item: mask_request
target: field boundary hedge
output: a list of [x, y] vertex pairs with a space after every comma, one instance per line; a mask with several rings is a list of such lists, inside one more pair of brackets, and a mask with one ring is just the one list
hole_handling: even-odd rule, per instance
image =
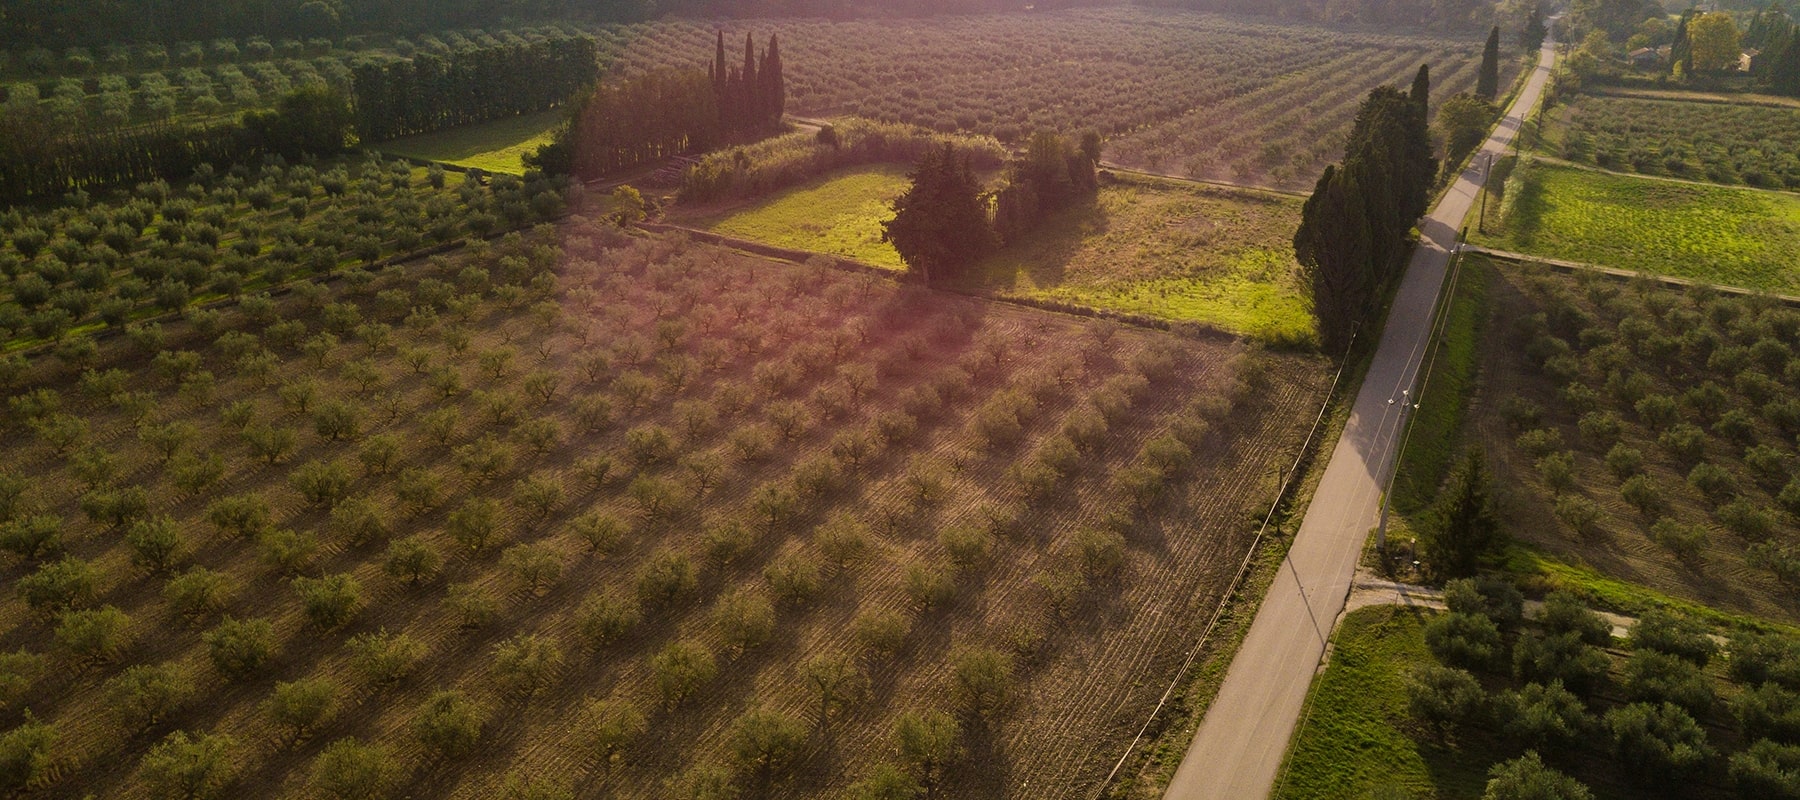
[[1568, 274], [1578, 271], [1589, 271], [1623, 282], [1642, 279], [1649, 280], [1669, 288], [1710, 287], [1722, 293], [1743, 296], [1767, 296], [1787, 307], [1800, 308], [1800, 296], [1786, 295], [1668, 275], [1628, 270], [1589, 263], [1487, 248], [1479, 245], [1464, 243], [1463, 248], [1486, 255], [1493, 259], [1520, 265], [1537, 264], [1559, 273]]

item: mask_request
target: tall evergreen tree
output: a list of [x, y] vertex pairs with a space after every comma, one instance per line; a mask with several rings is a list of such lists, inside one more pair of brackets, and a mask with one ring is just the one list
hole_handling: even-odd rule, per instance
[[1768, 82], [1771, 90], [1783, 95], [1800, 97], [1800, 36], [1790, 36], [1787, 44], [1770, 63], [1768, 70]]
[[1681, 14], [1671, 43], [1670, 62], [1670, 70], [1681, 76], [1688, 76], [1692, 74], [1693, 66], [1691, 44], [1688, 31], [1689, 22], [1695, 11], [1691, 8]]
[[759, 126], [763, 115], [763, 105], [759, 90], [760, 86], [757, 71], [757, 61], [754, 42], [751, 34], [746, 32], [743, 65], [740, 71], [739, 98], [741, 118], [736, 126], [738, 130], [748, 130]]
[[930, 284], [955, 280], [967, 266], [991, 250], [997, 239], [990, 224], [980, 182], [976, 179], [967, 156], [957, 152], [952, 144], [946, 143], [925, 153], [912, 175], [912, 186], [893, 203], [895, 217], [883, 223], [883, 241], [892, 243], [913, 274]]
[[1329, 164], [1303, 206], [1301, 224], [1292, 242], [1310, 293], [1321, 346], [1326, 353], [1337, 355], [1347, 351], [1356, 323], [1371, 305], [1377, 285], [1373, 268], [1373, 233], [1367, 216], [1365, 199], [1352, 177]]
[[1541, 9], [1533, 7], [1528, 17], [1521, 35], [1521, 41], [1527, 52], [1540, 50], [1548, 33], [1548, 31], [1542, 17]]
[[1439, 498], [1419, 539], [1420, 551], [1428, 569], [1433, 575], [1442, 578], [1466, 577], [1474, 574], [1483, 557], [1497, 550], [1502, 542], [1502, 532], [1492, 496], [1491, 482], [1481, 452], [1471, 449], [1450, 479], [1450, 484]]
[[1478, 75], [1475, 93], [1478, 97], [1493, 102], [1497, 96], [1499, 80], [1499, 26], [1493, 26], [1484, 48]]
[[1410, 99], [1418, 106], [1422, 108], [1428, 108], [1429, 104], [1430, 85], [1429, 64], [1422, 64], [1415, 75], [1409, 94]]
[[724, 31], [717, 31], [716, 53], [710, 73], [713, 81], [716, 96], [724, 98], [727, 88], [727, 73], [726, 50]]
[[761, 91], [764, 112], [763, 125], [771, 129], [779, 128], [785, 110], [785, 83], [777, 35], [771, 34], [768, 45], [762, 59], [759, 72], [762, 84]]

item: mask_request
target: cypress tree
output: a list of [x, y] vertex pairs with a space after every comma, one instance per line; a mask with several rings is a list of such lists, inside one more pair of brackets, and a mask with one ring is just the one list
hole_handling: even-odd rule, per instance
[[1535, 6], [1530, 12], [1521, 37], [1522, 42], [1528, 51], [1534, 51], [1541, 48], [1548, 32], [1542, 18], [1541, 10]]
[[1347, 350], [1355, 323], [1370, 305], [1377, 282], [1373, 270], [1373, 236], [1362, 191], [1354, 182], [1354, 177], [1329, 164], [1303, 206], [1301, 223], [1292, 243], [1310, 292], [1321, 346], [1328, 354], [1341, 355]]
[[1475, 95], [1491, 102], [1497, 98], [1499, 75], [1499, 28], [1495, 25], [1491, 30], [1485, 46], [1478, 76]]
[[892, 203], [896, 216], [883, 223], [883, 241], [892, 243], [908, 265], [910, 272], [930, 284], [959, 278], [961, 270], [992, 249], [997, 238], [987, 219], [987, 207], [967, 156], [958, 153], [951, 143], [927, 151], [914, 171], [910, 188]]
[[1410, 99], [1421, 108], [1427, 108], [1429, 104], [1430, 80], [1428, 64], [1421, 64], [1414, 78], [1409, 95]]
[[1451, 478], [1449, 486], [1441, 496], [1420, 536], [1419, 545], [1428, 569], [1435, 576], [1449, 578], [1473, 575], [1483, 558], [1501, 545], [1502, 533], [1492, 498], [1490, 481], [1482, 455], [1478, 450], [1471, 450]]
[[1673, 72], [1678, 66], [1680, 75], [1691, 75], [1693, 67], [1691, 45], [1688, 33], [1688, 23], [1694, 12], [1691, 8], [1681, 14], [1671, 45], [1670, 60], [1670, 68]]
[[727, 85], [727, 70], [725, 40], [723, 30], [719, 30], [717, 34], [716, 53], [711, 74], [713, 81], [716, 95], [721, 99], [725, 97]]
[[747, 32], [745, 40], [744, 60], [740, 75], [740, 116], [737, 122], [737, 131], [749, 130], [758, 127], [763, 117], [763, 103], [757, 70], [757, 60], [752, 35]]
[[771, 34], [767, 48], [763, 56], [760, 71], [762, 82], [762, 94], [764, 105], [764, 124], [771, 129], [778, 128], [785, 112], [785, 85], [777, 35]]
[[1800, 36], [1790, 36], [1787, 44], [1770, 64], [1768, 78], [1771, 91], [1788, 96], [1800, 96]]

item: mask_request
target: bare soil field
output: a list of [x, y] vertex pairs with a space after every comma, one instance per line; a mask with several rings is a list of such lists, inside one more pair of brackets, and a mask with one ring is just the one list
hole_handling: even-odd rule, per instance
[[27, 752], [32, 797], [161, 797], [159, 761], [178, 733], [218, 744], [217, 797], [332, 797], [401, 787], [413, 797], [541, 797], [545, 787], [585, 797], [844, 797], [854, 783], [913, 783], [946, 798], [1085, 798], [1128, 742], [1233, 574], [1324, 393], [1328, 372], [1316, 357], [1267, 353], [1230, 338], [1192, 339], [896, 285], [888, 280], [571, 221], [337, 285], [315, 285], [102, 341], [98, 353], [36, 357], [8, 388], [0, 452], [0, 752]]

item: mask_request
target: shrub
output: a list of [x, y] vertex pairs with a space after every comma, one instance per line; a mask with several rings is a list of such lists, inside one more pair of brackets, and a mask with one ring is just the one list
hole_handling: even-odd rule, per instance
[[241, 678], [258, 669], [274, 657], [276, 646], [273, 624], [268, 620], [257, 618], [243, 620], [227, 617], [202, 637], [213, 665], [228, 678]]
[[651, 660], [653, 681], [667, 705], [676, 705], [690, 697], [717, 675], [717, 664], [712, 654], [701, 644], [688, 640], [681, 640], [672, 643], [661, 650]]
[[1693, 561], [1701, 556], [1708, 538], [1707, 530], [1704, 526], [1695, 524], [1682, 524], [1670, 517], [1661, 517], [1650, 527], [1649, 534], [1652, 541], [1667, 549], [1674, 555], [1686, 561]]
[[1800, 746], [1761, 740], [1753, 743], [1745, 750], [1732, 755], [1729, 762], [1728, 775], [1742, 797], [1775, 800], [1786, 800], [1800, 796]]
[[1575, 779], [1545, 765], [1535, 751], [1528, 751], [1519, 758], [1497, 764], [1490, 768], [1488, 780], [1481, 800], [1591, 800], [1593, 796], [1586, 786]]
[[1675, 398], [1660, 394], [1651, 394], [1637, 401], [1634, 407], [1638, 418], [1648, 429], [1659, 432], [1664, 431], [1680, 421], [1680, 408]]
[[114, 661], [132, 643], [133, 637], [129, 630], [131, 618], [124, 612], [111, 605], [95, 609], [64, 611], [60, 616], [54, 633], [56, 641], [78, 659], [95, 662]]
[[330, 742], [314, 760], [309, 783], [320, 795], [331, 800], [381, 800], [391, 795], [400, 779], [400, 769], [387, 747], [364, 743], [351, 736]]
[[816, 565], [799, 551], [792, 551], [775, 559], [764, 569], [763, 574], [771, 589], [781, 600], [796, 604], [805, 604], [811, 601], [821, 589], [821, 578]]
[[301, 596], [303, 609], [310, 621], [321, 628], [332, 629], [340, 627], [348, 623], [360, 609], [363, 603], [360, 583], [349, 573], [338, 573], [319, 578], [298, 577], [293, 580], [294, 589]]
[[623, 638], [641, 621], [641, 613], [635, 600], [612, 593], [601, 593], [590, 598], [582, 604], [576, 615], [576, 629], [580, 636], [593, 647], [600, 647]]
[[1661, 609], [1654, 609], [1645, 613], [1632, 628], [1628, 640], [1633, 650], [1651, 650], [1679, 657], [1704, 668], [1719, 647], [1707, 634], [1706, 628], [1696, 620]]
[[1690, 777], [1711, 755], [1703, 730], [1687, 712], [1672, 704], [1655, 705], [1636, 703], [1614, 708], [1606, 714], [1605, 721], [1611, 736], [1614, 752], [1633, 772], [1634, 776], [1650, 784], [1665, 781], [1677, 781]]
[[1569, 494], [1558, 498], [1553, 508], [1555, 516], [1577, 533], [1585, 535], [1592, 532], [1605, 514], [1598, 504], [1583, 495]]
[[1640, 650], [1627, 661], [1622, 683], [1629, 700], [1656, 703], [1673, 703], [1696, 715], [1704, 716], [1711, 708], [1715, 699], [1709, 678], [1702, 673], [1699, 667], [1676, 656], [1651, 650]]
[[745, 589], [739, 589], [724, 596], [718, 601], [713, 614], [715, 622], [720, 628], [727, 646], [735, 651], [742, 652], [766, 642], [774, 632], [776, 621], [774, 607], [765, 596]]
[[1717, 508], [1714, 513], [1720, 523], [1733, 533], [1753, 543], [1767, 540], [1777, 530], [1778, 520], [1777, 513], [1772, 509], [1755, 504], [1747, 498], [1739, 498]]
[[756, 773], [758, 786], [767, 787], [773, 778], [787, 769], [798, 756], [806, 742], [808, 732], [800, 721], [780, 712], [759, 708], [751, 708], [734, 721], [727, 732], [727, 748], [740, 767]]
[[1490, 669], [1504, 658], [1505, 652], [1498, 628], [1492, 620], [1483, 615], [1453, 612], [1435, 617], [1427, 624], [1424, 632], [1427, 645], [1440, 660], [1450, 665], [1479, 670]]
[[221, 734], [197, 734], [191, 737], [185, 731], [174, 731], [145, 753], [139, 764], [139, 773], [151, 796], [160, 800], [212, 800], [224, 796], [224, 790], [236, 779], [240, 765], [233, 752], [237, 747], [236, 740]]
[[428, 751], [439, 758], [456, 759], [471, 753], [478, 742], [486, 722], [486, 712], [463, 692], [455, 690], [440, 690], [433, 693], [416, 711], [412, 724], [413, 735]]
[[526, 697], [533, 695], [551, 683], [562, 666], [564, 658], [561, 648], [553, 639], [537, 634], [522, 634], [501, 642], [494, 647], [490, 673], [500, 691], [505, 694]]
[[22, 789], [48, 777], [54, 770], [58, 755], [59, 732], [52, 726], [27, 715], [25, 722], [0, 737], [0, 787]]
[[629, 700], [596, 699], [588, 702], [582, 710], [579, 725], [580, 737], [601, 755], [603, 763], [610, 763], [620, 751], [645, 731], [647, 726], [645, 715]]
[[19, 579], [15, 585], [18, 595], [32, 610], [45, 614], [54, 613], [89, 603], [94, 599], [96, 590], [96, 572], [89, 562], [66, 556], [58, 561], [44, 564], [29, 575]]
[[870, 608], [859, 612], [851, 623], [852, 636], [861, 647], [877, 655], [892, 655], [902, 646], [911, 629], [911, 621], [900, 612], [886, 609]]
[[110, 710], [119, 717], [122, 729], [132, 732], [141, 731], [159, 722], [180, 709], [194, 695], [195, 685], [191, 676], [175, 664], [163, 663], [151, 665], [140, 664], [130, 667], [104, 684], [102, 693]]
[[1609, 411], [1590, 411], [1579, 418], [1578, 429], [1583, 439], [1596, 449], [1610, 447], [1618, 442], [1622, 434], [1622, 423], [1617, 415]]
[[1800, 741], [1800, 695], [1778, 683], [1768, 682], [1752, 688], [1746, 688], [1732, 700], [1731, 709], [1746, 739], [1766, 738], [1789, 742]]
[[1566, 690], [1560, 681], [1552, 680], [1546, 684], [1529, 683], [1517, 691], [1504, 692], [1496, 700], [1497, 715], [1507, 736], [1528, 747], [1560, 750], [1579, 745], [1594, 723], [1579, 697]]
[[1716, 505], [1723, 502], [1734, 494], [1736, 490], [1735, 480], [1730, 473], [1723, 468], [1710, 462], [1701, 462], [1693, 467], [1687, 477], [1688, 483]]
[[938, 784], [944, 769], [962, 758], [964, 752], [961, 726], [954, 717], [941, 711], [909, 712], [902, 714], [896, 722], [894, 736], [901, 760], [913, 768], [920, 776], [920, 783], [929, 791]]
[[1526, 630], [1514, 644], [1513, 675], [1521, 681], [1543, 683], [1558, 681], [1578, 694], [1587, 695], [1597, 690], [1606, 675], [1609, 662], [1605, 655], [1583, 641], [1579, 632], [1573, 631], [1541, 633]]
[[390, 633], [383, 629], [376, 632], [360, 634], [347, 641], [351, 666], [365, 681], [374, 686], [384, 686], [401, 680], [412, 672], [425, 653], [425, 646], [405, 633]]
[[337, 698], [337, 688], [327, 680], [318, 678], [277, 683], [268, 705], [269, 715], [278, 726], [290, 729], [290, 741], [299, 739], [329, 719], [336, 712]]
[[1444, 597], [1448, 610], [1454, 613], [1475, 614], [1487, 617], [1503, 630], [1515, 629], [1523, 618], [1523, 596], [1511, 582], [1490, 576], [1483, 576], [1473, 579], [1456, 579], [1445, 584]]
[[1485, 712], [1486, 695], [1475, 678], [1463, 670], [1428, 664], [1414, 670], [1407, 685], [1408, 705], [1412, 716], [1433, 728], [1440, 740], [1447, 738], [1451, 731], [1466, 724], [1478, 724]]
[[1689, 423], [1677, 423], [1662, 433], [1658, 439], [1659, 445], [1681, 464], [1690, 466], [1699, 462], [1704, 456], [1706, 434], [1698, 427]]
[[223, 611], [233, 595], [231, 579], [226, 574], [195, 566], [170, 579], [164, 586], [164, 597], [172, 611], [181, 616], [195, 618]]

